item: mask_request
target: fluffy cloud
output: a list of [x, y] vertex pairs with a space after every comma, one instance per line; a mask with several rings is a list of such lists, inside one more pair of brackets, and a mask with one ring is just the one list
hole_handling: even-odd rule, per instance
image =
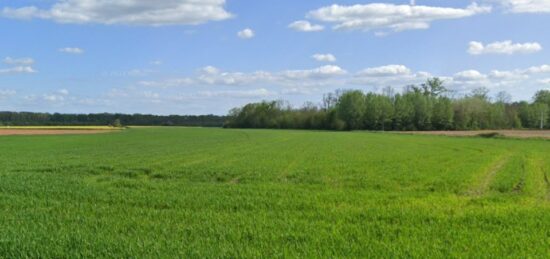
[[468, 82], [473, 81], [477, 81], [484, 80], [488, 77], [476, 70], [467, 70], [465, 71], [459, 72], [454, 75], [454, 79], [460, 81]]
[[290, 24], [288, 27], [297, 31], [308, 32], [315, 32], [324, 30], [324, 26], [320, 25], [311, 24], [309, 21], [299, 20], [301, 21], [296, 21]]
[[510, 12], [515, 13], [550, 13], [550, 1], [546, 0], [493, 0], [490, 2], [497, 2], [501, 4], [504, 8]]
[[11, 65], [30, 66], [34, 64], [36, 62], [31, 58], [16, 58], [6, 57], [3, 61], [3, 63]]
[[237, 33], [237, 36], [242, 39], [250, 39], [254, 37], [255, 36], [255, 32], [251, 29], [249, 28], [245, 28], [247, 29], [242, 30]]
[[14, 90], [4, 90], [0, 89], [0, 100], [5, 99], [12, 96], [16, 95], [17, 92]]
[[463, 18], [483, 13], [491, 12], [491, 8], [486, 6], [480, 6], [474, 3], [465, 8], [452, 8], [409, 5], [399, 5], [383, 3], [373, 3], [371, 4], [360, 4], [348, 6], [340, 5], [334, 5], [325, 7], [309, 12], [307, 17], [321, 21], [334, 24], [334, 29], [355, 30], [381, 30], [400, 31], [418, 29], [427, 29], [433, 21], [448, 19], [456, 19]]
[[50, 94], [44, 94], [42, 97], [43, 100], [54, 103], [63, 102], [65, 99], [66, 98], [62, 95]]
[[336, 62], [336, 57], [332, 54], [315, 54], [311, 57], [314, 59], [320, 62]]
[[59, 0], [48, 9], [40, 9], [34, 6], [29, 6], [18, 8], [5, 7], [0, 13], [5, 17], [20, 19], [31, 19], [36, 18], [53, 20], [60, 23], [70, 23], [83, 24], [88, 23], [111, 24], [138, 25], [154, 26], [173, 25], [193, 25], [207, 22], [224, 20], [233, 16], [224, 9], [225, 4], [225, 0], [158, 0], [154, 1], [148, 0], [111, 0], [107, 1], [73, 0]]
[[33, 67], [27, 66], [16, 66], [16, 67], [1, 69], [0, 70], [0, 74], [19, 74], [34, 73], [37, 71], [32, 68]]
[[85, 51], [83, 49], [75, 47], [67, 47], [57, 50], [60, 52], [66, 53], [69, 54], [83, 54]]
[[328, 65], [317, 68], [309, 70], [288, 70], [281, 73], [282, 76], [287, 79], [297, 80], [308, 79], [323, 79], [332, 77], [339, 76], [346, 74], [347, 72], [338, 66]]
[[242, 72], [226, 72], [212, 66], [208, 66], [203, 68], [198, 71], [198, 75], [191, 77], [176, 78], [159, 81], [142, 81], [138, 83], [143, 86], [163, 88], [185, 86], [248, 86], [260, 84], [279, 85], [299, 85], [314, 84], [311, 82], [328, 82], [330, 78], [334, 78], [347, 74], [345, 70], [337, 66], [332, 65], [328, 65], [312, 69], [296, 70], [288, 70], [277, 72], [273, 72], [259, 71], [246, 73]]
[[376, 77], [392, 76], [401, 75], [407, 75], [411, 73], [410, 69], [403, 65], [388, 65], [384, 66], [376, 67], [372, 68], [368, 68], [363, 70], [358, 73], [359, 76]]
[[513, 43], [512, 41], [508, 41], [496, 42], [485, 45], [483, 43], [475, 41], [471, 41], [469, 45], [468, 53], [472, 55], [493, 54], [504, 54], [508, 55], [517, 54], [527, 54], [534, 53], [538, 52], [542, 50], [542, 46], [537, 42], [527, 43]]
[[405, 86], [405, 85], [418, 84], [425, 82], [428, 78], [433, 76], [429, 73], [425, 72], [413, 72], [411, 69], [404, 65], [387, 65], [383, 66], [366, 68], [354, 74], [352, 78], [348, 79], [349, 84], [360, 85], [365, 87], [369, 87], [369, 90], [374, 90], [379, 89], [382, 87], [391, 86], [399, 88]]
[[277, 95], [276, 93], [268, 90], [264, 88], [259, 88], [261, 89], [243, 90], [218, 91], [202, 91], [197, 94], [197, 96], [202, 97], [208, 98], [217, 97], [244, 98], [265, 98]]

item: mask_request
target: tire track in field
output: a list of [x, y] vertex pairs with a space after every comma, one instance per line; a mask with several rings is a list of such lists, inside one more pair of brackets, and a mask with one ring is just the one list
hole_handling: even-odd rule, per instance
[[482, 196], [488, 191], [491, 184], [498, 173], [508, 162], [511, 156], [511, 154], [504, 155], [491, 165], [488, 170], [487, 170], [480, 176], [481, 180], [471, 188], [467, 193], [471, 196], [478, 196], [476, 197]]
[[541, 163], [541, 171], [543, 175], [544, 180], [546, 184], [546, 199], [549, 200], [550, 200], [550, 183], [549, 174], [545, 168], [544, 167], [544, 163]]

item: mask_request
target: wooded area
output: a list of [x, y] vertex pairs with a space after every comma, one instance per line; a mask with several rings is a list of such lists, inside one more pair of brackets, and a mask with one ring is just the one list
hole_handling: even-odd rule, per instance
[[116, 124], [138, 126], [191, 126], [214, 127], [221, 127], [225, 120], [224, 116], [209, 115], [191, 116], [170, 115], [168, 116], [153, 115], [133, 114], [112, 114], [108, 113], [94, 114], [62, 114], [56, 113], [52, 114], [46, 113], [18, 112], [0, 112], [0, 126], [105, 126], [109, 125], [116, 126], [121, 126]]
[[395, 93], [392, 88], [385, 88], [382, 94], [372, 93], [367, 93], [357, 90], [341, 90], [325, 95], [321, 104], [306, 103], [302, 108], [293, 108], [282, 101], [268, 101], [248, 104], [243, 107], [233, 109], [230, 113], [227, 121], [224, 126], [230, 128], [270, 128], [293, 129], [367, 130], [397, 130], [401, 131], [424, 130], [458, 130], [548, 128], [548, 123], [550, 116], [550, 91], [544, 90], [538, 91], [531, 102], [511, 102], [511, 96], [504, 92], [499, 92], [495, 98], [490, 98], [488, 89], [483, 88], [475, 89], [470, 94], [453, 99], [451, 92], [444, 86], [444, 82], [437, 78], [432, 78], [420, 86], [407, 86], [403, 93]]

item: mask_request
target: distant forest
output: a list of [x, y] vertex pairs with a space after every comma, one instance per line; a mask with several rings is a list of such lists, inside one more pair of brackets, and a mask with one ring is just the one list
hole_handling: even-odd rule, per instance
[[152, 115], [134, 114], [130, 115], [126, 114], [112, 114], [108, 113], [92, 114], [62, 114], [56, 113], [52, 114], [46, 113], [16, 112], [0, 112], [0, 126], [98, 126], [119, 124], [137, 126], [190, 126], [213, 127], [221, 127], [226, 119], [225, 116], [208, 115], [194, 116], [188, 116], [172, 115], [166, 116]]
[[437, 78], [433, 78], [419, 86], [409, 86], [401, 93], [395, 93], [391, 87], [385, 88], [382, 94], [372, 93], [367, 93], [357, 90], [339, 90], [334, 93], [326, 94], [320, 104], [307, 103], [301, 108], [294, 108], [282, 101], [268, 101], [248, 104], [243, 107], [232, 109], [224, 126], [230, 128], [268, 128], [291, 129], [364, 130], [397, 130], [401, 131], [426, 130], [470, 130], [493, 129], [533, 129], [548, 128], [550, 117], [550, 91], [544, 90], [538, 91], [531, 102], [511, 102], [511, 96], [504, 92], [499, 92], [495, 98], [489, 98], [489, 91], [485, 88], [476, 89], [467, 95], [456, 98], [452, 97], [453, 93], [446, 88], [443, 81]]

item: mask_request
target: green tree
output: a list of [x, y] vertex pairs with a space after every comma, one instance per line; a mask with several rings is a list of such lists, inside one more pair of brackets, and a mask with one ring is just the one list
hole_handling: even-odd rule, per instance
[[117, 118], [117, 120], [116, 118], [112, 124], [113, 127], [119, 128], [123, 127], [120, 119]]
[[336, 108], [338, 118], [345, 122], [347, 129], [352, 130], [362, 129], [363, 125], [363, 120], [364, 112], [366, 107], [364, 94], [361, 91], [356, 90], [352, 91], [348, 91], [342, 94], [339, 99]]

